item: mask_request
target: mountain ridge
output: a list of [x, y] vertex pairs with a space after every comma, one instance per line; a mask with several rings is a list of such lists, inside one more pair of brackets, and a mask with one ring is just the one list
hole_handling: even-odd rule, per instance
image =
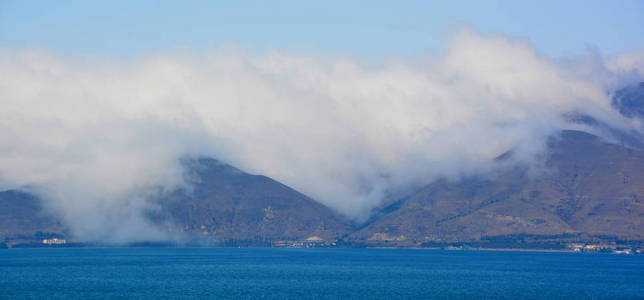
[[[212, 158], [184, 158], [182, 162], [186, 168], [186, 177], [193, 189], [175, 191], [153, 201], [157, 209], [145, 213], [153, 224], [171, 224], [173, 229], [193, 240], [211, 241], [210, 245], [238, 245], [271, 246], [280, 241], [322, 240], [328, 242], [341, 242], [346, 246], [387, 246], [410, 247], [461, 242], [478, 242], [505, 237], [531, 236], [554, 241], [605, 239], [644, 240], [644, 151], [605, 142], [596, 136], [582, 131], [564, 130], [560, 136], [549, 139], [546, 166], [550, 170], [535, 177], [526, 167], [514, 166], [490, 177], [474, 176], [455, 181], [437, 180], [378, 209], [367, 222], [356, 224], [303, 194], [266, 176], [252, 175]], [[24, 192], [6, 191], [0, 193], [0, 222], [5, 243], [29, 237], [60, 236], [70, 237], [60, 221], [42, 213], [41, 200]]]
[[[473, 177], [455, 182], [440, 180], [430, 184], [403, 201], [396, 204], [397, 208], [351, 235], [354, 240], [392, 243], [410, 246], [428, 242], [475, 241], [487, 236], [526, 234], [544, 235], [583, 234], [596, 236], [609, 235], [619, 238], [641, 240], [644, 232], [644, 205], [640, 199], [644, 193], [644, 152], [602, 142], [598, 137], [583, 132], [570, 130], [562, 132], [562, 139], [552, 141], [547, 165], [557, 171], [535, 180], [527, 179], [525, 169], [515, 168], [500, 175], [494, 180]], [[623, 155], [625, 159], [615, 159]]]

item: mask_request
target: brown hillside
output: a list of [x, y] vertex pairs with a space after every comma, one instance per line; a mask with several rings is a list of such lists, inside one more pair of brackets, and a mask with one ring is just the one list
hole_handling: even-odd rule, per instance
[[644, 184], [644, 152], [634, 150], [603, 142], [595, 136], [580, 131], [564, 131], [561, 137], [552, 141], [547, 161], [548, 172], [535, 178], [529, 176], [524, 169], [514, 169], [503, 173], [494, 178], [471, 178], [456, 182], [438, 181], [427, 186], [406, 199], [392, 205], [388, 213], [351, 235], [352, 239], [362, 241], [383, 241], [400, 244], [416, 244], [424, 242], [475, 241], [488, 236], [521, 234], [555, 235], [565, 233], [584, 233], [588, 235], [604, 235], [637, 240], [644, 239]]

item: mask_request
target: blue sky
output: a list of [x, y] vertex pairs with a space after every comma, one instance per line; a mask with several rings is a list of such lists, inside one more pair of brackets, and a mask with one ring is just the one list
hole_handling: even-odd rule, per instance
[[465, 25], [481, 33], [501, 33], [529, 39], [540, 53], [555, 57], [572, 56], [586, 52], [589, 46], [598, 48], [602, 53], [607, 55], [644, 48], [644, 1], [406, 1], [318, 1], [191, 1], [103, 1], [17, 1], [1, 0], [0, 5], [0, 46], [17, 49], [28, 47], [44, 48], [63, 54], [84, 54], [128, 57], [175, 47], [189, 47], [197, 50], [215, 46], [223, 42], [233, 42], [252, 52], [273, 48], [282, 50], [348, 54], [368, 58], [378, 58], [390, 56], [412, 56], [427, 51], [441, 53], [453, 31]]

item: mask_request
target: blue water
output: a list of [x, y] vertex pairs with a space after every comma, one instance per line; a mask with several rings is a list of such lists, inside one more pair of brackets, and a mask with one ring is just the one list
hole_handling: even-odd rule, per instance
[[559, 253], [376, 249], [293, 249], [179, 248], [130, 248], [126, 249], [13, 249], [0, 251], [0, 298], [124, 298], [260, 298], [273, 299], [296, 298], [326, 298], [339, 299], [356, 298], [379, 299], [408, 298], [644, 298], [644, 256]]

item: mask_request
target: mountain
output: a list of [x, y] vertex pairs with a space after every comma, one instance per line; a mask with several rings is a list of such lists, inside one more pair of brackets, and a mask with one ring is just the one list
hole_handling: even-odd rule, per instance
[[214, 238], [226, 242], [248, 242], [259, 241], [319, 239], [334, 240], [348, 233], [352, 229], [349, 221], [328, 208], [291, 188], [265, 176], [248, 174], [229, 165], [210, 158], [187, 159], [183, 162], [189, 170], [189, 177], [194, 188], [189, 191], [181, 190], [158, 200], [160, 211], [151, 214], [152, 219], [158, 222], [170, 222], [188, 234]]
[[8, 243], [13, 244], [53, 237], [60, 237], [64, 236], [64, 228], [61, 222], [57, 219], [45, 213], [42, 208], [42, 201], [36, 197], [26, 193], [12, 190], [0, 192], [0, 244]]
[[[348, 233], [351, 229], [350, 222], [330, 209], [291, 188], [265, 176], [249, 174], [214, 159], [201, 158], [182, 160], [192, 186], [192, 190], [177, 190], [169, 195], [150, 200], [157, 204], [156, 210], [146, 212], [150, 221], [173, 232], [181, 232], [180, 236], [214, 245], [268, 245], [275, 240], [334, 240]], [[43, 238], [57, 237], [74, 238], [65, 234], [64, 227], [61, 222], [43, 211], [41, 199], [23, 192], [8, 190], [0, 193], [0, 243], [14, 244], [19, 243], [39, 243]]]
[[[375, 211], [367, 222], [356, 225], [318, 202], [266, 176], [248, 174], [234, 167], [211, 158], [186, 159], [182, 161], [191, 187], [151, 199], [155, 208], [146, 212], [149, 221], [185, 239], [222, 245], [246, 245], [267, 246], [282, 241], [336, 242], [356, 246], [427, 246], [465, 242], [472, 244], [518, 246], [560, 245], [564, 242], [626, 240], [644, 242], [644, 138], [639, 132], [616, 129], [587, 115], [570, 113], [565, 116], [569, 122], [589, 126], [611, 139], [612, 144], [586, 132], [567, 130], [550, 139], [543, 169], [537, 169], [518, 166], [502, 168], [491, 174], [466, 178], [456, 181], [439, 180], [413, 191], [397, 191], [389, 195], [391, 200]], [[62, 222], [42, 210], [42, 201], [36, 197], [20, 191], [0, 191], [0, 247], [52, 237], [68, 237]], [[617, 91], [611, 105], [627, 118], [644, 118], [644, 82]], [[497, 159], [502, 161], [513, 153], [508, 152]]]
[[[518, 166], [503, 169], [491, 175], [465, 178], [459, 181], [438, 180], [379, 209], [367, 223], [357, 226], [335, 212], [293, 189], [265, 176], [249, 174], [215, 159], [205, 158], [182, 160], [192, 189], [178, 190], [153, 200], [157, 208], [146, 213], [150, 221], [193, 240], [215, 241], [217, 245], [245, 245], [268, 246], [280, 241], [336, 241], [355, 246], [427, 246], [463, 242], [488, 245], [492, 242], [511, 241], [510, 247], [516, 247], [518, 242], [526, 245], [596, 240], [621, 240], [644, 241], [644, 151], [606, 142], [586, 132], [567, 130], [550, 140], [544, 168], [538, 171]], [[16, 191], [0, 191], [0, 237], [8, 245], [51, 237], [68, 237], [60, 221], [43, 212], [41, 200], [31, 195]]]
[[639, 84], [635, 85], [628, 86], [617, 91], [612, 101], [612, 105], [623, 115], [630, 118], [636, 117], [643, 118], [644, 116], [644, 82], [640, 82]]
[[609, 237], [613, 239], [644, 240], [644, 152], [604, 142], [594, 135], [578, 131], [564, 131], [561, 136], [550, 140], [545, 172], [539, 174], [517, 167], [489, 177], [474, 177], [455, 182], [441, 180], [430, 184], [418, 191], [382, 209], [387, 212], [350, 235], [350, 239], [367, 243], [384, 243], [402, 245], [420, 245], [424, 243], [435, 243], [488, 240], [504, 236], [510, 238], [522, 235], [529, 235], [552, 240], [560, 240], [564, 237], [585, 238]]
[[[367, 223], [357, 226], [328, 208], [289, 187], [265, 176], [249, 174], [215, 159], [205, 158], [183, 160], [188, 180], [191, 184], [191, 190], [177, 190], [167, 195], [152, 199], [157, 208], [146, 213], [150, 221], [193, 240], [214, 242], [218, 245], [245, 245], [268, 246], [280, 241], [336, 241], [355, 246], [427, 246], [458, 242], [481, 243], [512, 241], [511, 248], [520, 243], [556, 243], [595, 240], [644, 241], [644, 151], [605, 142], [596, 136], [584, 132], [568, 130], [550, 140], [544, 169], [537, 171], [523, 167], [506, 168], [491, 175], [465, 178], [459, 181], [438, 180], [379, 209]], [[34, 242], [47, 237], [68, 237], [60, 221], [43, 212], [41, 200], [31, 195], [16, 191], [0, 191], [0, 237], [9, 245], [21, 242]]]

